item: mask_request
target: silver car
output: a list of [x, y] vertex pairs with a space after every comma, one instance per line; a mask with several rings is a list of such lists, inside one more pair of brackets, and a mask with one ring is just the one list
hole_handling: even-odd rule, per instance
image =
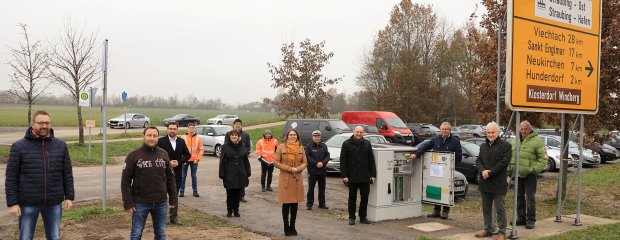
[[108, 126], [111, 128], [127, 128], [138, 127], [145, 128], [149, 126], [150, 119], [144, 115], [143, 114], [133, 113], [126, 113], [128, 114], [123, 114], [115, 118], [110, 119], [108, 122]]
[[[339, 158], [343, 142], [350, 138], [354, 134], [350, 133], [343, 133], [335, 135], [325, 142], [331, 157], [329, 162], [327, 163], [326, 167], [327, 173], [340, 173], [340, 160]], [[384, 136], [376, 134], [367, 134], [363, 137], [372, 143], [388, 143]]]
[[239, 118], [238, 117], [237, 115], [228, 115], [225, 114], [221, 115], [217, 115], [216, 117], [208, 119], [206, 124], [220, 125], [224, 124], [227, 125], [232, 125], [235, 120]]
[[[593, 152], [592, 150], [584, 148], [583, 151], [583, 156], [579, 156], [579, 148], [578, 144], [571, 140], [569, 140], [569, 147], [568, 151], [571, 156], [572, 154], [573, 161], [569, 162], [569, 164], [575, 165], [579, 163], [574, 161], [583, 158], [583, 166], [595, 166], [600, 164], [601, 160], [600, 156], [597, 152]], [[558, 155], [553, 150], [554, 154], [549, 155], [549, 149], [556, 149], [558, 154], [560, 152], [561, 142], [561, 138], [560, 136], [540, 134], [539, 137], [543, 140], [545, 144], [548, 148], [548, 156], [551, 156], [553, 158], [553, 156]], [[548, 165], [547, 168], [551, 170], [556, 169], [559, 164], [559, 158], [557, 163], [554, 158], [554, 162], [548, 161]], [[556, 165], [552, 165], [553, 162]]]
[[215, 154], [219, 158], [221, 155], [221, 149], [224, 143], [226, 133], [233, 129], [231, 126], [223, 125], [200, 125], [196, 127], [196, 134], [201, 138], [203, 145], [205, 149], [205, 153], [210, 153]]

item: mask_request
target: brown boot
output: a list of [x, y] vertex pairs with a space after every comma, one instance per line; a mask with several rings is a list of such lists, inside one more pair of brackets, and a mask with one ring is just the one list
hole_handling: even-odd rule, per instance
[[492, 236], [492, 234], [484, 230], [481, 231], [475, 234], [475, 237], [478, 238], [484, 238]]
[[449, 214], [449, 210], [443, 210], [442, 214], [441, 215], [441, 219], [448, 219]]
[[441, 211], [439, 210], [434, 210], [433, 213], [427, 215], [427, 217], [432, 218], [437, 218], [441, 217]]

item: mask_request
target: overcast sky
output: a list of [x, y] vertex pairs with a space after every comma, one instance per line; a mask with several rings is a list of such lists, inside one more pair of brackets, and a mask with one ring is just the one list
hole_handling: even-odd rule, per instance
[[[26, 23], [32, 39], [45, 41], [57, 38], [63, 21], [70, 17], [75, 24], [85, 27], [86, 31], [97, 31], [100, 40], [109, 39], [110, 70], [108, 80], [109, 94], [119, 95], [124, 90], [131, 96], [140, 95], [183, 96], [192, 94], [200, 98], [219, 98], [229, 105], [261, 100], [264, 97], [273, 97], [277, 91], [271, 87], [271, 76], [268, 71], [267, 62], [278, 64], [282, 61], [280, 48], [285, 41], [298, 43], [309, 37], [314, 44], [326, 40], [325, 51], [335, 54], [323, 73], [328, 77], [344, 76], [342, 82], [335, 86], [341, 92], [350, 93], [359, 89], [354, 82], [360, 70], [360, 56], [372, 46], [372, 41], [377, 32], [387, 24], [391, 10], [400, 0], [306, 0], [302, 1], [282, 0], [238, 1], [165, 1], [161, 0], [121, 1], [114, 0], [62, 1], [5, 0], [0, 3], [0, 91], [9, 88], [8, 47], [15, 47], [22, 38], [17, 23]], [[470, 15], [476, 8], [477, 0], [414, 0], [414, 2], [432, 4], [439, 16], [444, 18], [455, 27], [463, 26]], [[56, 87], [48, 92], [52, 94], [64, 94], [64, 90]]]

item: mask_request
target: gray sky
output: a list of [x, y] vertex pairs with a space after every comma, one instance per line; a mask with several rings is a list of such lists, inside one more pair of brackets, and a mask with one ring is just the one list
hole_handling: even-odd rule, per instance
[[[387, 24], [391, 10], [400, 0], [315, 0], [293, 1], [287, 0], [235, 1], [166, 1], [160, 0], [120, 1], [116, 0], [62, 1], [6, 0], [0, 2], [0, 58], [0, 90], [9, 89], [8, 74], [12, 74], [5, 63], [8, 59], [8, 47], [15, 47], [22, 38], [16, 23], [27, 23], [31, 39], [42, 40], [56, 39], [64, 19], [70, 17], [75, 24], [86, 27], [86, 31], [97, 31], [100, 40], [109, 39], [110, 68], [108, 83], [109, 94], [119, 95], [124, 90], [131, 96], [139, 95], [182, 96], [192, 94], [200, 98], [219, 98], [228, 104], [245, 103], [276, 95], [276, 90], [271, 87], [271, 76], [268, 71], [267, 62], [278, 65], [281, 61], [280, 47], [286, 42], [298, 43], [309, 37], [314, 44], [326, 40], [325, 51], [336, 54], [323, 73], [328, 77], [344, 76], [342, 82], [335, 86], [339, 91], [350, 93], [359, 89], [354, 82], [360, 70], [360, 56], [369, 49], [375, 34]], [[463, 25], [474, 10], [478, 0], [412, 0], [417, 3], [432, 3], [439, 16], [444, 18], [456, 28]], [[50, 94], [65, 94], [57, 87], [53, 87]]]

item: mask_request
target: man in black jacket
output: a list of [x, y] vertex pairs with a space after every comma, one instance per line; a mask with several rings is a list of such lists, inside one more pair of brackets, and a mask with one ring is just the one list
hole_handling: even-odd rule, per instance
[[54, 137], [54, 132], [51, 127], [51, 117], [46, 111], [36, 111], [32, 119], [31, 125], [26, 132], [25, 137], [19, 140], [12, 145], [7, 163], [5, 184], [6, 202], [9, 209], [9, 214], [19, 218], [19, 225], [20, 239], [33, 239], [35, 229], [39, 213], [41, 213], [47, 239], [60, 239], [60, 230], [61, 216], [63, 208], [62, 204], [64, 200], [64, 210], [71, 210], [74, 197], [74, 190], [71, 161], [66, 143]]
[[[441, 134], [434, 137], [432, 139], [421, 146], [418, 149], [415, 153], [411, 155], [411, 158], [414, 159], [418, 156], [420, 156], [427, 151], [430, 150], [446, 152], [454, 152], [455, 156], [455, 164], [461, 162], [462, 156], [462, 150], [459, 138], [451, 134], [451, 124], [448, 122], [443, 122], [440, 126], [440, 132]], [[433, 213], [427, 215], [427, 217], [436, 218], [448, 219], [450, 208], [449, 206], [443, 206], [443, 212], [441, 212], [441, 205], [435, 205]]]
[[[171, 122], [167, 127], [167, 136], [159, 138], [157, 145], [166, 151], [169, 157], [171, 166], [174, 168], [174, 172], [175, 176], [177, 195], [180, 189], [182, 174], [182, 165], [186, 163], [191, 156], [189, 150], [186, 145], [185, 141], [181, 138], [177, 136], [178, 126], [177, 122]], [[170, 209], [170, 222], [173, 224], [180, 224], [177, 217], [178, 206]]]
[[[239, 132], [239, 135], [241, 143], [243, 144], [246, 149], [248, 155], [248, 157], [250, 153], [252, 148], [252, 145], [250, 137], [248, 133], [242, 130], [242, 124], [243, 124], [241, 119], [235, 119], [233, 123], [233, 128]], [[245, 197], [245, 187], [242, 187], [239, 195], [240, 197], [240, 201], [243, 202], [247, 202], [244, 197]], [[229, 141], [230, 139], [229, 135], [229, 131], [225, 136], [225, 143]]]
[[318, 187], [319, 191], [318, 195], [319, 203], [319, 208], [324, 209], [328, 209], [325, 202], [326, 172], [326, 166], [330, 159], [330, 154], [326, 145], [321, 142], [321, 133], [318, 129], [311, 133], [313, 142], [307, 144], [305, 150], [308, 163], [308, 183], [307, 202], [306, 204], [307, 210], [311, 210], [314, 202], [314, 191], [315, 185], [318, 180]]
[[150, 213], [153, 224], [154, 239], [165, 239], [166, 233], [166, 213], [167, 205], [166, 200], [169, 200], [170, 208], [173, 209], [178, 205], [177, 190], [174, 172], [167, 153], [162, 149], [157, 147], [159, 133], [157, 127], [151, 127], [144, 129], [143, 134], [144, 143], [143, 146], [133, 151], [126, 157], [121, 180], [121, 190], [124, 209], [132, 216], [131, 234], [129, 239], [141, 239], [148, 214]]
[[348, 205], [349, 219], [349, 225], [355, 225], [355, 215], [357, 196], [357, 190], [360, 189], [360, 205], [358, 213], [360, 218], [360, 223], [369, 224], [370, 222], [366, 219], [367, 213], [368, 198], [370, 189], [370, 184], [375, 182], [376, 178], [376, 170], [374, 157], [372, 149], [371, 143], [363, 138], [365, 133], [363, 127], [359, 126], [355, 128], [353, 136], [344, 142], [341, 149], [340, 158], [340, 169], [343, 182], [348, 185], [349, 189]]
[[498, 138], [499, 134], [499, 127], [494, 121], [487, 125], [486, 131], [487, 137], [486, 142], [481, 144], [479, 156], [476, 161], [476, 167], [482, 176], [481, 180], [478, 184], [478, 188], [481, 194], [484, 220], [484, 230], [483, 230], [474, 235], [479, 238], [491, 237], [495, 225], [492, 222], [492, 207], [495, 203], [497, 218], [497, 223], [499, 227], [499, 234], [495, 240], [504, 240], [506, 231], [507, 224], [504, 199], [508, 188], [507, 175], [508, 177], [507, 168], [510, 163], [512, 154], [512, 148], [511, 144]]

